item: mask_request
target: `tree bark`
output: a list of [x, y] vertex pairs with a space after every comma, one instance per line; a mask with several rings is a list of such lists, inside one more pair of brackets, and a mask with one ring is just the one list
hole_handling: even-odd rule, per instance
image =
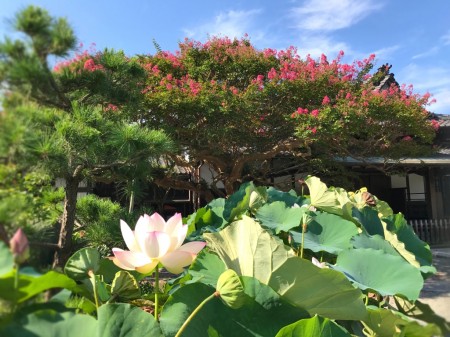
[[64, 202], [64, 208], [61, 223], [61, 227], [59, 235], [58, 246], [54, 256], [53, 267], [63, 268], [72, 252], [72, 238], [75, 222], [75, 216], [77, 200], [78, 187], [80, 179], [76, 177], [66, 177], [65, 195]]

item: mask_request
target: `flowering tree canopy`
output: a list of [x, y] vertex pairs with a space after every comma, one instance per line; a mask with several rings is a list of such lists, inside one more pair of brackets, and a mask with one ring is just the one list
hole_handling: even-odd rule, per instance
[[[154, 55], [140, 57], [140, 62], [147, 72], [146, 85], [144, 89], [146, 110], [143, 117], [151, 126], [158, 125], [172, 135], [186, 155], [173, 154], [172, 159], [177, 165], [193, 167], [205, 162], [215, 171], [212, 189], [218, 181], [223, 181], [227, 194], [248, 175], [253, 179], [268, 177], [271, 173], [270, 161], [275, 157], [285, 155], [309, 158], [320, 156], [365, 158], [374, 156], [396, 159], [429, 151], [436, 130], [426, 109], [430, 96], [414, 94], [411, 87], [391, 86], [382, 91], [375, 85], [382, 73], [372, 77], [369, 73], [373, 65], [374, 55], [352, 64], [341, 63], [343, 51], [332, 61], [323, 55], [317, 60], [309, 56], [301, 58], [294, 47], [279, 51], [271, 49], [258, 50], [246, 39], [235, 40], [214, 37], [203, 43], [186, 39], [175, 53], [160, 51]], [[158, 181], [163, 186], [199, 190], [205, 185], [180, 182], [166, 176]]]

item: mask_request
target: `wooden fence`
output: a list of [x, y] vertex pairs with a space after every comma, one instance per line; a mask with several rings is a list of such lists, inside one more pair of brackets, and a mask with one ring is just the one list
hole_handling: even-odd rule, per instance
[[408, 222], [414, 231], [419, 237], [422, 240], [426, 242], [431, 245], [450, 244], [450, 219], [441, 219], [437, 220], [433, 219], [431, 220], [409, 220]]

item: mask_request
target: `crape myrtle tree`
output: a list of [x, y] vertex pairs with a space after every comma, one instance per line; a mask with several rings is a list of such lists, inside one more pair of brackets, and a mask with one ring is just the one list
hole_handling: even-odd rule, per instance
[[[153, 161], [169, 148], [171, 143], [162, 131], [155, 131], [148, 127], [142, 127], [138, 120], [131, 119], [140, 108], [142, 86], [147, 74], [136, 61], [128, 58], [121, 52], [107, 50], [98, 53], [78, 52], [73, 59], [59, 63], [52, 69], [49, 64], [49, 57], [64, 57], [74, 50], [76, 39], [72, 30], [65, 19], [52, 17], [43, 9], [31, 5], [16, 15], [13, 27], [24, 34], [24, 38], [19, 40], [6, 39], [0, 45], [0, 79], [5, 91], [6, 106], [3, 116], [16, 116], [25, 122], [20, 133], [18, 150], [12, 159], [24, 170], [40, 170], [50, 173], [53, 178], [63, 178], [65, 182], [63, 212], [59, 222], [61, 226], [54, 261], [54, 266], [63, 266], [72, 251], [72, 238], [79, 185], [83, 180], [104, 181], [133, 179], [128, 175], [135, 172], [137, 167], [145, 163], [150, 167]], [[12, 99], [18, 96], [22, 99]]]
[[300, 158], [295, 162], [304, 173], [313, 162], [335, 161], [339, 158], [351, 157], [363, 160], [374, 156], [393, 160], [428, 152], [435, 134], [436, 122], [430, 120], [426, 107], [429, 103], [429, 95], [415, 95], [410, 87], [391, 86], [385, 90], [377, 90], [374, 84], [384, 74], [379, 72], [372, 78], [369, 72], [373, 67], [374, 55], [351, 64], [341, 63], [343, 51], [333, 61], [322, 55], [318, 60], [311, 57], [301, 58], [294, 47], [279, 51], [271, 49], [258, 50], [245, 38], [232, 40], [228, 38], [213, 37], [204, 43], [186, 39], [175, 53], [159, 51], [154, 55], [141, 56], [139, 61], [147, 73], [146, 85], [143, 91], [145, 95], [145, 120], [166, 130], [181, 147], [183, 153], [173, 153], [168, 160], [176, 165], [194, 170], [205, 162], [212, 170], [214, 179], [210, 185], [201, 180], [191, 182], [179, 180], [175, 174], [162, 176], [155, 181], [162, 186], [197, 191], [209, 198], [212, 190], [218, 192], [217, 183], [223, 182], [227, 194], [231, 194], [244, 179], [265, 179], [274, 173], [271, 162], [274, 157]]

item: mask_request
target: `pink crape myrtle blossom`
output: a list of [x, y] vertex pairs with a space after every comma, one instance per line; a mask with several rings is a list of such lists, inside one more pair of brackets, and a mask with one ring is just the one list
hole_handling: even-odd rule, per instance
[[204, 242], [196, 241], [187, 243], [182, 245], [187, 233], [188, 225], [183, 225], [181, 214], [177, 213], [166, 222], [157, 212], [150, 216], [146, 214], [140, 217], [133, 232], [123, 220], [120, 221], [122, 235], [129, 250], [123, 250], [119, 248], [112, 248], [113, 255], [112, 261], [119, 267], [126, 270], [134, 270], [145, 274], [150, 272], [160, 263], [170, 272], [176, 274], [181, 273], [185, 267], [191, 264], [199, 252], [207, 244]]

